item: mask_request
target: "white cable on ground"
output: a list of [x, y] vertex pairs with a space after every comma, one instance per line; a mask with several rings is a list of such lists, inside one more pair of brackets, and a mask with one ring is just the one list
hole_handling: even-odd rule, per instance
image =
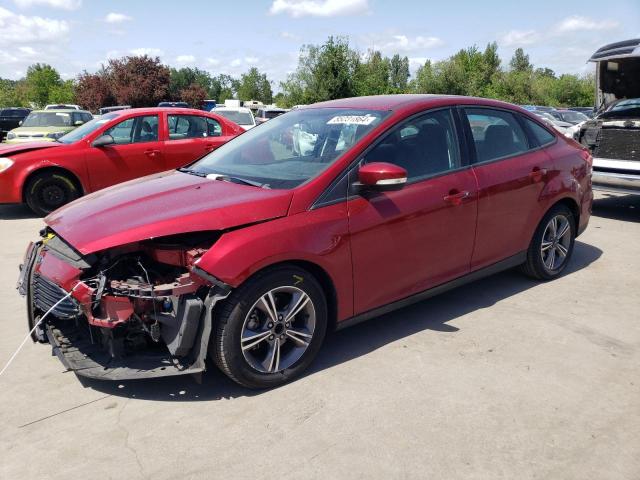
[[81, 283], [77, 283], [68, 293], [51, 307], [40, 319], [34, 326], [21, 343], [18, 348], [5, 365], [0, 372], [0, 377], [10, 365], [13, 361], [26, 342], [36, 329], [48, 315], [52, 311], [60, 304], [65, 300], [70, 297], [74, 290]]

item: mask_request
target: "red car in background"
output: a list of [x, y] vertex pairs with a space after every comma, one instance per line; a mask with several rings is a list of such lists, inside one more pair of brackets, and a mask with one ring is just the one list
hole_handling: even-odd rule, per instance
[[65, 135], [56, 142], [31, 143], [0, 146], [0, 203], [25, 203], [37, 214], [44, 215], [81, 196], [121, 182], [182, 166], [191, 162], [214, 150], [244, 130], [233, 122], [213, 113], [181, 108], [148, 108], [125, 110], [109, 113], [93, 120]]
[[401, 95], [336, 100], [295, 110], [248, 131], [190, 166], [106, 189], [61, 208], [46, 218], [41, 240], [29, 246], [17, 285], [27, 299], [30, 329], [35, 340], [49, 342], [66, 367], [81, 375], [110, 381], [203, 372], [207, 353], [232, 380], [251, 388], [275, 387], [301, 374], [317, 355], [328, 329], [347, 326], [507, 268], [518, 267], [535, 279], [550, 280], [560, 276], [570, 261], [575, 238], [586, 229], [592, 208], [591, 155], [587, 149], [549, 128], [535, 116], [518, 107], [498, 101], [453, 96]]

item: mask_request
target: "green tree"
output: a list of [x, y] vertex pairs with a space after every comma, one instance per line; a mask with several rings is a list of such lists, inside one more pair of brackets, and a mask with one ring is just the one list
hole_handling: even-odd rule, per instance
[[26, 93], [30, 101], [37, 107], [43, 107], [48, 103], [52, 102], [52, 92], [58, 92], [63, 83], [58, 72], [50, 65], [37, 63], [28, 67], [27, 74], [25, 79]]
[[366, 59], [362, 62], [357, 62], [355, 69], [354, 86], [355, 94], [360, 96], [363, 95], [375, 95], [391, 93], [392, 90], [390, 82], [391, 76], [391, 67], [390, 60], [382, 55], [379, 51], [369, 51]]
[[209, 73], [197, 68], [186, 67], [180, 69], [170, 68], [169, 97], [174, 101], [179, 101], [183, 100], [180, 96], [180, 91], [190, 88], [195, 84], [200, 86], [205, 92], [205, 96], [211, 96], [211, 98], [215, 98], [214, 94], [216, 93], [214, 86], [214, 81]]
[[218, 103], [224, 103], [225, 100], [234, 98], [239, 86], [239, 81], [226, 74], [221, 74], [213, 79], [212, 85], [211, 98], [216, 99]]
[[510, 61], [510, 66], [511, 70], [518, 72], [531, 72], [534, 68], [530, 62], [529, 55], [524, 53], [524, 50], [521, 48], [517, 48], [514, 53], [513, 57]]
[[289, 98], [289, 104], [304, 104], [333, 99], [349, 97], [356, 95], [353, 80], [359, 65], [358, 52], [349, 48], [348, 38], [331, 36], [323, 45], [304, 45], [301, 50], [297, 69], [293, 74], [289, 75], [286, 81], [281, 83], [282, 92]]
[[270, 104], [273, 98], [273, 94], [269, 80], [267, 78], [266, 74], [260, 72], [256, 67], [252, 67], [247, 73], [241, 75], [237, 90], [238, 98], [243, 101], [254, 100], [259, 100], [266, 104]]
[[407, 91], [408, 83], [410, 75], [409, 62], [408, 57], [400, 57], [400, 54], [395, 54], [391, 59], [389, 65], [389, 82], [393, 93], [403, 93]]

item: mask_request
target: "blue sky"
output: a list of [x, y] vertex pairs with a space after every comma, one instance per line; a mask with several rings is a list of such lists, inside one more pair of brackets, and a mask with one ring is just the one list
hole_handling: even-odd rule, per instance
[[74, 77], [83, 70], [94, 71], [108, 58], [143, 53], [160, 56], [163, 62], [172, 66], [196, 66], [211, 72], [238, 75], [254, 65], [265, 71], [274, 82], [274, 86], [295, 68], [301, 44], [320, 44], [330, 35], [348, 35], [351, 44], [363, 52], [372, 47], [391, 55], [397, 52], [410, 58], [413, 71], [427, 59], [437, 60], [445, 58], [461, 48], [476, 44], [482, 48], [490, 41], [497, 40], [503, 61], [507, 62], [516, 47], [523, 47], [537, 66], [547, 66], [558, 72], [580, 73], [592, 70], [586, 60], [596, 49], [606, 43], [640, 36], [640, 0], [596, 1], [532, 1], [527, 3], [500, 1], [354, 0], [241, 0], [234, 1], [173, 0], [0, 0], [0, 77], [20, 78], [31, 63], [46, 62], [58, 69], [65, 79]]

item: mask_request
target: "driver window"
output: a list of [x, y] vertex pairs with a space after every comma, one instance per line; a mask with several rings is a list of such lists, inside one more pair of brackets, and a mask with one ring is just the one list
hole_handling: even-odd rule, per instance
[[424, 178], [459, 168], [461, 164], [457, 138], [452, 115], [450, 109], [443, 109], [421, 115], [408, 120], [396, 127], [365, 156], [364, 163], [383, 162], [395, 164], [407, 170], [408, 181]]
[[116, 145], [122, 145], [134, 143], [140, 143], [158, 141], [158, 115], [150, 115], [152, 116], [133, 117], [119, 123], [104, 133], [112, 136]]

